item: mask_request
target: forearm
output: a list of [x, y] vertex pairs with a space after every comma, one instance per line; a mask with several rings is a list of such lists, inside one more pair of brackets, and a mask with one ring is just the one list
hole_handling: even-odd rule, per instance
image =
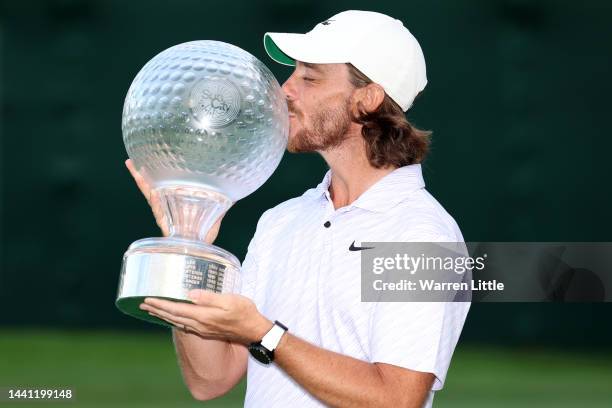
[[327, 405], [333, 406], [372, 407], [387, 407], [391, 406], [406, 407], [421, 407], [431, 386], [432, 376], [425, 373], [415, 373], [414, 381], [400, 383], [394, 375], [388, 375], [389, 371], [382, 371], [379, 365], [360, 360], [317, 347], [289, 333], [285, 333], [275, 352], [275, 362], [280, 367], [306, 390]]
[[247, 362], [247, 351], [244, 346], [226, 341], [204, 339], [195, 334], [173, 329], [173, 338], [179, 363], [185, 383], [194, 397], [200, 400], [211, 399], [224, 394], [232, 388], [245, 375]]
[[[260, 313], [253, 302], [244, 296], [228, 294], [217, 294], [203, 290], [189, 292], [195, 304], [147, 298], [141, 307], [177, 327], [186, 327], [199, 335], [175, 332], [175, 341], [184, 375], [192, 393], [198, 399], [210, 399], [225, 393], [243, 376], [246, 370], [248, 351], [244, 345], [261, 340], [271, 330], [272, 322]], [[431, 372], [421, 372], [390, 364], [366, 362], [312, 345], [288, 332], [283, 334], [279, 342], [274, 349], [276, 364], [312, 395], [328, 405], [336, 406], [399, 407], [420, 407], [427, 396], [435, 377]]]

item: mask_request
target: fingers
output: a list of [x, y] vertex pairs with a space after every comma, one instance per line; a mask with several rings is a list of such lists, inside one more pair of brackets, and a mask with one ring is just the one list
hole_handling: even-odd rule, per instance
[[137, 171], [131, 159], [126, 159], [125, 164], [136, 183], [139, 189], [144, 196], [151, 208], [157, 224], [160, 228], [164, 236], [169, 236], [169, 229], [167, 224], [165, 215], [162, 209], [161, 200], [158, 192], [152, 190], [141, 173]]
[[152, 307], [146, 304], [141, 304], [140, 309], [147, 311], [151, 315], [159, 318], [167, 322], [176, 327], [186, 330], [190, 329], [197, 332], [198, 322], [190, 318], [173, 315], [163, 310]]
[[136, 183], [138, 187], [148, 201], [150, 198], [150, 188], [144, 178], [136, 169], [131, 159], [126, 159], [125, 164]]
[[135, 179], [138, 178], [142, 177], [141, 176], [135, 168], [133, 163], [131, 159], [127, 159], [125, 162], [126, 167], [127, 167], [131, 174]]
[[216, 221], [211, 227], [207, 233], [206, 237], [204, 238], [205, 242], [211, 244], [214, 242], [218, 235], [220, 228], [221, 223], [227, 211], [225, 211], [220, 215]]
[[212, 292], [200, 289], [194, 289], [189, 291], [188, 296], [194, 303], [201, 306], [205, 306], [223, 309], [226, 310], [227, 308], [227, 301], [225, 295]]
[[195, 329], [187, 323], [185, 322], [181, 322], [167, 318], [165, 318], [162, 316], [154, 312], [148, 312], [149, 315], [155, 317], [168, 323], [178, 329], [185, 332], [197, 333], [197, 330]]
[[215, 223], [216, 224], [220, 224], [223, 219], [227, 213], [227, 210], [225, 211], [220, 215]]
[[171, 316], [185, 318], [203, 322], [210, 319], [216, 319], [218, 314], [215, 308], [204, 307], [187, 303], [171, 301], [157, 298], [145, 298], [145, 304], [162, 312], [164, 312]]

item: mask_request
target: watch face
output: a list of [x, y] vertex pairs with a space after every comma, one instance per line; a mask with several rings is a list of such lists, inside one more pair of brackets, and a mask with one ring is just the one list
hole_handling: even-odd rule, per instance
[[248, 348], [252, 356], [257, 360], [262, 363], [267, 365], [271, 363], [273, 361], [272, 360], [268, 354], [269, 353], [263, 346], [255, 344], [256, 345], [250, 345]]

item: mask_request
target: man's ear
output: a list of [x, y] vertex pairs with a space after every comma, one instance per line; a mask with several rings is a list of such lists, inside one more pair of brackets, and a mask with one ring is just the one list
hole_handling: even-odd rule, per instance
[[373, 112], [381, 105], [385, 97], [385, 93], [383, 88], [379, 85], [375, 83], [371, 83], [366, 86], [356, 90], [354, 95], [356, 104], [359, 110], [360, 110], [364, 113], [368, 113]]

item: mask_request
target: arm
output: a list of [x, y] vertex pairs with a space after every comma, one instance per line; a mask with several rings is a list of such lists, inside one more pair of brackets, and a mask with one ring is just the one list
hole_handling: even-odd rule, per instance
[[[379, 406], [418, 407], [422, 405], [426, 398], [434, 380], [434, 374], [410, 370], [389, 364], [377, 363], [370, 363], [320, 348], [298, 338], [290, 333], [285, 333], [275, 351], [275, 363], [309, 392], [326, 404], [334, 406]], [[225, 340], [246, 345], [260, 340], [272, 326], [272, 322], [259, 313], [252, 301], [244, 296], [232, 294], [218, 294], [200, 290], [191, 290], [190, 295], [195, 304], [180, 303], [159, 299], [147, 298], [145, 308], [151, 313], [166, 320], [179, 327], [184, 326], [206, 339]]]
[[306, 390], [329, 406], [376, 407], [422, 407], [434, 380], [434, 374], [415, 371], [385, 363], [370, 363], [323, 349], [313, 345], [289, 333], [285, 333], [275, 351], [275, 363], [279, 366]]
[[173, 337], [180, 368], [185, 382], [193, 397], [198, 400], [208, 400], [221, 396], [233, 388], [242, 378], [246, 372], [248, 350], [243, 345], [220, 340], [206, 340], [196, 334], [177, 329], [172, 329]]

